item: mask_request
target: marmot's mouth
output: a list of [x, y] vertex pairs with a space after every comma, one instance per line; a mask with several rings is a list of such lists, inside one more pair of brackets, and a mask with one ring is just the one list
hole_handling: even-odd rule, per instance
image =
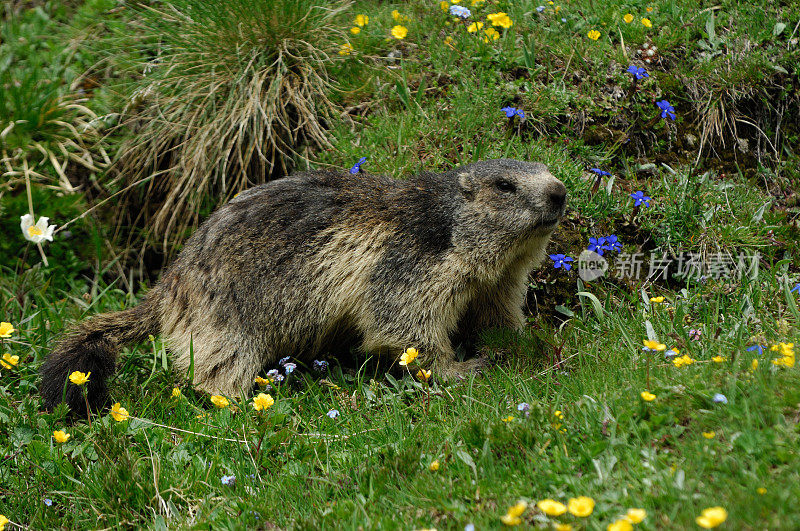
[[545, 228], [553, 226], [557, 224], [561, 220], [560, 216], [555, 216], [557, 217], [547, 218], [542, 220], [537, 224], [536, 224], [535, 228]]

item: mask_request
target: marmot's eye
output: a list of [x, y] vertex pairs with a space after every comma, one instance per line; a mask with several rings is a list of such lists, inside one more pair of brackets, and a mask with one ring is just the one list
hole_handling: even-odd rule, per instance
[[504, 179], [502, 179], [495, 182], [497, 189], [503, 192], [512, 193], [516, 191], [515, 185], [509, 181]]

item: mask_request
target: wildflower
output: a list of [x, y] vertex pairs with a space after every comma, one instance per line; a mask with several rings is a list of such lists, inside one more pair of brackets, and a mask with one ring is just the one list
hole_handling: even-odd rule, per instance
[[[464, 531], [475, 531], [475, 526], [473, 523], [469, 523], [464, 527]], [[473, 0], [473, 5], [474, 3], [477, 0]]]
[[536, 8], [537, 13], [538, 12], [541, 13], [545, 10], [545, 6], [541, 5]]
[[49, 225], [49, 217], [40, 217], [34, 226], [34, 217], [30, 214], [22, 215], [20, 226], [25, 239], [34, 243], [40, 243], [45, 240], [49, 241], [53, 241], [53, 232], [56, 226], [57, 225]]
[[513, 22], [508, 15], [504, 12], [500, 12], [496, 13], [487, 15], [487, 19], [492, 22], [492, 26], [497, 26], [505, 28], [510, 28], [513, 24]]
[[405, 26], [399, 25], [395, 25], [391, 31], [392, 36], [397, 39], [400, 40], [404, 39], [407, 36], [408, 30]]
[[757, 493], [761, 495], [763, 495], [767, 493], [767, 489], [763, 487], [759, 487], [758, 489], [757, 487]]
[[605, 237], [606, 242], [605, 246], [605, 250], [613, 251], [614, 252], [622, 250], [622, 244], [618, 241], [618, 237], [614, 234]]
[[322, 372], [328, 369], [329, 365], [330, 364], [326, 361], [322, 360], [314, 360], [312, 364], [312, 368], [317, 372]]
[[347, 55], [350, 55], [353, 50], [353, 46], [349, 43], [345, 43], [340, 46], [338, 53], [338, 54], [343, 56]]
[[417, 372], [416, 376], [418, 379], [426, 381], [430, 378], [432, 373], [430, 370], [421, 369]]
[[229, 402], [227, 398], [219, 395], [213, 395], [209, 398], [214, 406], [221, 409], [229, 406]]
[[717, 527], [727, 519], [727, 511], [723, 508], [718, 506], [704, 509], [699, 517], [695, 519], [698, 525], [704, 528], [708, 529]]
[[605, 237], [593, 238], [595, 237], [589, 237], [589, 243], [588, 250], [596, 253], [602, 257], [606, 248], [605, 246], [606, 241]]
[[92, 371], [85, 373], [78, 371], [73, 371], [69, 376], [69, 380], [74, 384], [79, 386], [83, 385], [89, 381], [89, 377]]
[[296, 369], [297, 365], [294, 363], [287, 363], [283, 366], [286, 374], [290, 374]]
[[656, 395], [646, 391], [644, 391], [640, 393], [641, 398], [646, 401], [649, 402], [655, 400], [656, 396]]
[[12, 334], [15, 330], [12, 324], [8, 322], [0, 322], [0, 338], [10, 338]]
[[662, 100], [657, 103], [658, 108], [661, 109], [661, 118], [668, 118], [674, 121], [676, 118], [675, 110], [673, 106], [666, 100]]
[[675, 366], [679, 368], [683, 366], [687, 366], [692, 364], [696, 361], [688, 355], [684, 354], [683, 356], [677, 357], [674, 359], [672, 361]]
[[9, 353], [5, 353], [0, 361], [0, 366], [10, 370], [13, 367], [18, 365], [19, 361], [19, 355], [13, 355], [13, 356]]
[[338, 410], [334, 409], [332, 409], [328, 411], [326, 415], [330, 418], [333, 419], [337, 418], [340, 414]]
[[759, 345], [754, 345], [752, 346], [747, 348], [746, 351], [750, 352], [755, 351], [757, 350], [759, 356], [763, 355], [763, 346]]
[[632, 14], [628, 13], [624, 15], [623, 19], [625, 23], [630, 23], [632, 22], [634, 18]]
[[592, 514], [596, 502], [591, 497], [581, 496], [576, 498], [571, 498], [568, 502], [568, 511], [573, 515], [579, 517], [586, 517]]
[[507, 423], [515, 420], [515, 417], [511, 415], [508, 415], [510, 416], [501, 419], [502, 421]]
[[355, 25], [361, 27], [367, 25], [369, 21], [369, 17], [366, 15], [360, 14], [355, 17], [354, 22]]
[[644, 509], [632, 508], [626, 512], [625, 518], [632, 524], [637, 524], [643, 521], [646, 516], [646, 512]]
[[416, 348], [408, 348], [401, 356], [399, 364], [402, 366], [406, 366], [417, 358], [419, 354]]
[[699, 341], [702, 335], [702, 331], [699, 329], [690, 329], [688, 333], [690, 339], [694, 341]]
[[647, 18], [643, 18], [642, 17], [641, 22], [646, 28], [652, 28], [652, 22]]
[[273, 378], [273, 382], [278, 383], [283, 382], [285, 378], [284, 377], [283, 375], [279, 374], [278, 374]]
[[679, 354], [680, 350], [677, 348], [673, 348], [669, 350], [668, 350], [664, 353], [664, 357], [668, 360], [675, 357]]
[[753, 371], [757, 370], [759, 363], [757, 359], [753, 359], [751, 363], [751, 365], [750, 370]]
[[454, 16], [464, 19], [468, 19], [471, 15], [471, 11], [467, 8], [463, 6], [457, 5], [452, 5], [449, 9], [449, 13]]
[[648, 13], [653, 11], [653, 7], [649, 6], [646, 9], [646, 10]]
[[350, 29], [351, 34], [356, 35], [360, 33], [361, 32], [361, 28], [357, 26], [355, 26]]
[[484, 38], [484, 42], [487, 43], [489, 42], [489, 39], [494, 40], [498, 40], [500, 36], [500, 34], [493, 28], [491, 27], [484, 30], [485, 37]]
[[281, 366], [285, 366], [288, 363], [291, 358], [290, 356], [286, 356], [286, 357], [281, 358], [278, 363], [280, 367]]
[[506, 525], [511, 526], [515, 526], [521, 524], [522, 521], [520, 517], [525, 511], [527, 508], [527, 503], [523, 501], [519, 501], [513, 506], [509, 508], [506, 514], [501, 517], [501, 521]]
[[448, 11], [449, 7], [449, 5], [447, 1], [446, 0], [442, 0], [439, 5], [443, 12], [444, 11]]
[[440, 467], [440, 462], [437, 460], [435, 460], [431, 462], [429, 466], [429, 470], [433, 472], [437, 471]]
[[563, 419], [564, 418], [564, 414], [560, 410], [556, 410], [553, 415], [555, 417], [559, 419]]
[[548, 256], [554, 262], [554, 268], [559, 268], [563, 267], [565, 270], [569, 271], [573, 265], [568, 263], [575, 260], [571, 257], [566, 256], [563, 254], [553, 254]]
[[528, 403], [524, 402], [520, 403], [519, 403], [517, 407], [518, 411], [527, 414], [530, 412], [531, 407]]
[[46, 497], [43, 501], [45, 505], [49, 507], [53, 505], [53, 501], [51, 499], [47, 498]]
[[606, 176], [611, 176], [611, 173], [600, 169], [598, 168], [591, 168], [589, 171], [596, 173], [599, 177]]
[[400, 22], [405, 20], [406, 18], [399, 11], [395, 9], [391, 13], [392, 18], [397, 22]]
[[483, 22], [474, 22], [467, 26], [467, 31], [470, 33], [475, 33], [479, 30], [483, 28], [484, 24]]
[[255, 384], [256, 382], [259, 386], [263, 387], [269, 384], [270, 382], [271, 381], [260, 376], [255, 378]]
[[9, 522], [10, 522], [8, 518], [1, 514], [0, 515], [0, 531], [2, 531]]
[[57, 443], [62, 444], [66, 442], [72, 436], [69, 434], [62, 430], [58, 430], [53, 432], [53, 438]]
[[789, 368], [793, 367], [795, 364], [795, 359], [794, 354], [790, 356], [784, 356], [778, 359], [772, 360], [772, 364], [776, 366], [781, 366]]
[[719, 403], [726, 404], [728, 403], [728, 399], [725, 395], [720, 393], [716, 393], [712, 398], [713, 403]]
[[643, 204], [646, 208], [650, 206], [649, 201], [651, 201], [650, 197], [644, 195], [643, 191], [637, 191], [628, 195], [634, 199], [634, 207], [638, 207]]
[[720, 355], [717, 355], [711, 358], [713, 362], [718, 363], [722, 363], [726, 361], [726, 358]]
[[647, 340], [643, 340], [644, 348], [641, 350], [654, 351], [663, 351], [667, 348], [665, 345], [658, 342], [659, 341]]
[[624, 518], [615, 521], [607, 526], [607, 531], [631, 531], [633, 528], [631, 522]]
[[173, 388], [173, 389], [171, 394], [172, 398], [179, 398], [183, 395], [182, 394], [181, 390], [177, 387]]
[[709, 431], [711, 432], [702, 432], [702, 436], [707, 439], [711, 439], [715, 437], [715, 435], [716, 435], [714, 431]]
[[537, 507], [544, 513], [549, 516], [559, 516], [563, 514], [567, 511], [567, 507], [563, 504], [554, 500], [550, 499], [546, 499], [538, 502]]
[[267, 372], [267, 376], [266, 374], [268, 380], [273, 381], [280, 375], [277, 369], [272, 369]]
[[628, 67], [627, 72], [632, 74], [637, 80], [640, 80], [650, 76], [644, 68], [635, 66], [636, 65], [632, 65]]
[[595, 30], [590, 30], [587, 34], [588, 38], [597, 41], [601, 35], [599, 31]]
[[800, 283], [798, 283], [792, 288], [791, 288], [790, 292], [795, 292], [800, 293]]
[[651, 303], [663, 303], [665, 299], [665, 297], [663, 296], [660, 296], [656, 297], [651, 297], [650, 300]]
[[129, 415], [128, 411], [117, 402], [111, 407], [110, 413], [114, 420], [118, 422], [121, 422], [128, 419]]
[[275, 402], [271, 395], [263, 393], [259, 393], [253, 400], [253, 406], [256, 411], [261, 411], [270, 408]]
[[236, 478], [234, 474], [229, 476], [223, 475], [220, 479], [222, 484], [228, 486], [236, 485], [235, 484]]
[[554, 529], [557, 531], [572, 531], [572, 526], [569, 524], [556, 522], [555, 524], [554, 522]]

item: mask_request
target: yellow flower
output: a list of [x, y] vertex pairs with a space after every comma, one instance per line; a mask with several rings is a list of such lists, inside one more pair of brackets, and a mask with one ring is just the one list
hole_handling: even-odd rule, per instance
[[430, 471], [435, 471], [439, 470], [440, 466], [440, 462], [437, 460], [435, 460], [430, 463], [429, 468]]
[[361, 27], [367, 25], [369, 21], [369, 17], [366, 15], [360, 14], [355, 17], [354, 22], [355, 25]]
[[504, 12], [500, 12], [496, 13], [487, 15], [487, 19], [492, 22], [492, 26], [497, 26], [505, 28], [510, 28], [513, 24], [513, 22], [508, 15]]
[[402, 16], [398, 10], [393, 10], [391, 13], [391, 15], [394, 20], [399, 22], [400, 21]]
[[117, 402], [112, 407], [110, 411], [111, 416], [113, 417], [115, 421], [120, 422], [128, 419], [129, 415], [128, 411]]
[[345, 43], [340, 46], [338, 53], [338, 54], [343, 56], [346, 55], [350, 55], [353, 50], [353, 46], [349, 43]]
[[451, 36], [447, 36], [444, 40], [444, 42], [445, 44], [450, 46], [453, 42], [453, 38]]
[[449, 5], [447, 1], [443, 0], [440, 3], [440, 8], [445, 12], [449, 10]]
[[400, 40], [404, 39], [407, 35], [408, 31], [406, 27], [401, 25], [397, 25], [392, 28], [391, 32], [394, 38]]
[[558, 410], [556, 410], [553, 415], [557, 418], [562, 419], [564, 418], [564, 415], [562, 411]]
[[419, 354], [416, 348], [409, 348], [401, 355], [399, 365], [406, 366], [412, 362], [417, 358]]
[[361, 32], [361, 28], [357, 26], [350, 28], [350, 32], [354, 35], [356, 35], [360, 33]]
[[64, 443], [72, 436], [69, 434], [62, 430], [58, 430], [53, 432], [53, 437], [56, 442], [60, 444]]
[[260, 376], [255, 378], [255, 383], [262, 387], [268, 385], [271, 381]]
[[0, 322], [0, 338], [10, 338], [12, 334], [15, 330], [12, 324], [8, 322]]
[[19, 355], [13, 355], [13, 356], [9, 353], [5, 353], [0, 361], [0, 365], [7, 369], [11, 369], [13, 367], [18, 365], [19, 361]]
[[562, 523], [554, 523], [554, 529], [557, 531], [572, 531], [572, 527], [570, 524]]
[[467, 27], [467, 31], [471, 33], [475, 33], [479, 30], [483, 28], [484, 24], [483, 22], [474, 22], [468, 26]]
[[759, 362], [758, 361], [757, 359], [753, 359], [751, 363], [750, 371], [755, 371], [758, 367]]
[[627, 511], [625, 518], [630, 522], [634, 524], [637, 524], [643, 521], [647, 514], [645, 510], [636, 508], [632, 508]]
[[612, 523], [607, 526], [607, 531], [632, 531], [633, 528], [631, 523], [626, 519], [620, 519]]
[[632, 14], [628, 13], [629, 14], [624, 15], [623, 19], [625, 23], [631, 23], [634, 18]]
[[545, 499], [537, 502], [537, 507], [544, 513], [549, 516], [559, 516], [565, 513], [567, 509], [565, 505], [561, 503], [551, 499]]
[[595, 30], [590, 30], [587, 34], [588, 37], [593, 40], [597, 41], [601, 35], [599, 31]]
[[707, 508], [702, 511], [701, 516], [696, 517], [696, 523], [702, 527], [708, 529], [717, 527], [727, 519], [727, 511], [723, 508], [718, 506], [716, 507]]
[[[643, 340], [644, 347], [652, 351], [663, 351], [666, 349], [666, 345], [662, 344], [657, 341], [647, 340]], [[599, 32], [598, 35], [599, 38]], [[595, 39], [596, 41], [596, 36]]]
[[482, 5], [487, 0], [472, 0], [470, 4], [474, 7]]
[[702, 432], [702, 436], [707, 439], [711, 439], [715, 437], [715, 432], [713, 431], [709, 431], [711, 432]]
[[70, 374], [69, 379], [72, 383], [79, 386], [83, 385], [89, 381], [89, 377], [92, 372], [84, 373], [79, 371], [75, 371]]
[[508, 417], [501, 419], [504, 422], [511, 422], [515, 420], [515, 417], [511, 415], [508, 416]]
[[647, 7], [646, 10], [647, 12], [651, 12], [653, 11], [653, 7]]
[[418, 379], [427, 381], [431, 376], [432, 372], [429, 370], [420, 369], [417, 373], [416, 376]]
[[171, 394], [172, 398], [179, 398], [183, 395], [182, 394], [181, 390], [177, 387], [173, 388], [173, 389]]
[[644, 391], [640, 393], [641, 398], [646, 401], [649, 402], [655, 400], [656, 396], [656, 395], [646, 391]]
[[586, 517], [592, 514], [595, 502], [591, 497], [581, 496], [577, 498], [570, 498], [568, 502], [568, 510], [572, 515], [580, 517]]
[[527, 507], [527, 503], [523, 501], [519, 501], [513, 506], [509, 508], [506, 514], [501, 517], [501, 521], [506, 525], [510, 526], [514, 526], [519, 525], [522, 521], [520, 517], [525, 511]]
[[675, 367], [680, 367], [693, 364], [695, 361], [694, 359], [685, 354], [683, 356], [677, 357], [672, 360]]
[[488, 43], [490, 39], [493, 40], [498, 40], [500, 36], [499, 32], [498, 32], [493, 28], [490, 27], [484, 31], [485, 36], [484, 39], [484, 43]]
[[663, 303], [666, 297], [660, 296], [656, 297], [651, 297], [650, 300], [651, 303]]
[[758, 489], [757, 487], [757, 493], [761, 495], [763, 495], [767, 493], [767, 489], [763, 487], [759, 487]]
[[214, 406], [221, 409], [229, 406], [229, 401], [225, 397], [217, 395], [213, 395], [209, 398]]
[[270, 394], [260, 393], [253, 399], [253, 405], [255, 410], [259, 411], [264, 410], [270, 408], [274, 404], [274, 400]]
[[642, 17], [641, 22], [644, 26], [648, 28], [652, 28], [652, 22], [647, 18], [643, 18]]
[[716, 363], [722, 363], [726, 361], [726, 358], [722, 356], [718, 355], [713, 357], [712, 356], [712, 361]]
[[9, 519], [3, 515], [1, 513], [0, 516], [0, 531], [2, 531], [9, 522]]

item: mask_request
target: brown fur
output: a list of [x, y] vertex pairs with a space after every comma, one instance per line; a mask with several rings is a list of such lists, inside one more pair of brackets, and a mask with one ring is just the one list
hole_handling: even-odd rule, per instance
[[[55, 349], [42, 368], [42, 393], [49, 408], [61, 401], [66, 376], [74, 370], [94, 370], [88, 392], [93, 405], [101, 404], [106, 398], [105, 378], [113, 373], [118, 345], [162, 333], [180, 370], [188, 370], [190, 345], [194, 353], [194, 384], [207, 392], [234, 395], [250, 388], [260, 368], [288, 355], [310, 361], [337, 339], [354, 335], [365, 351], [396, 355], [409, 346], [421, 350], [421, 360], [443, 378], [451, 378], [479, 368], [481, 360], [456, 361], [451, 339], [455, 335], [474, 336], [479, 330], [497, 327], [521, 328], [528, 272], [543, 259], [547, 242], [563, 212], [566, 188], [541, 165], [502, 159], [471, 164], [439, 175], [423, 174], [404, 181], [375, 176], [314, 172], [289, 177], [250, 189], [216, 211], [197, 231], [140, 306], [124, 312], [98, 316], [78, 326]], [[81, 409], [81, 394], [68, 384], [67, 401], [73, 409]]]

